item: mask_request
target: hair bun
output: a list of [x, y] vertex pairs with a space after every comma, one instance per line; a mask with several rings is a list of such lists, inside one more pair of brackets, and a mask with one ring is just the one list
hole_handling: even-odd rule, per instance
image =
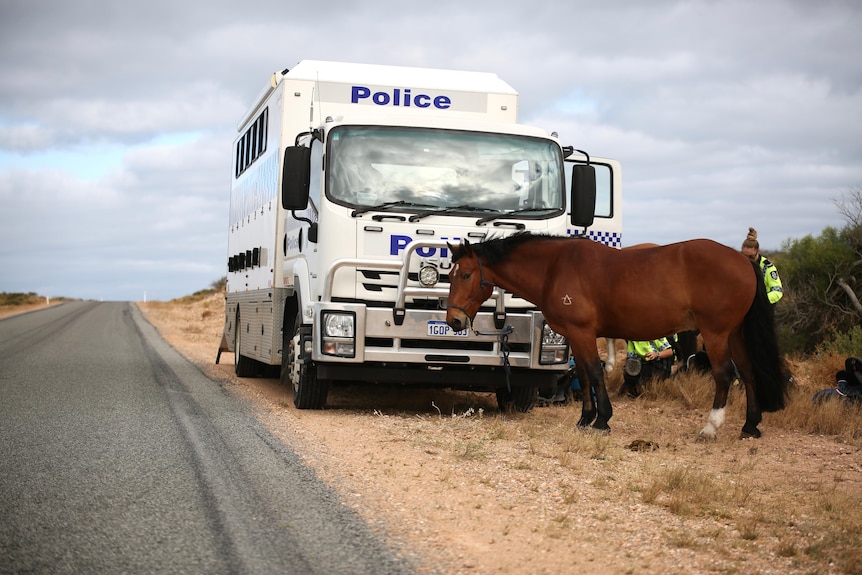
[[754, 241], [757, 240], [757, 232], [753, 227], [749, 227], [749, 231], [746, 239]]

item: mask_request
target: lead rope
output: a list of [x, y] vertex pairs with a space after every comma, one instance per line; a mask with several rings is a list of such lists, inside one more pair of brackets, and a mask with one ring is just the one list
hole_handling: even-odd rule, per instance
[[476, 330], [472, 330], [479, 336], [498, 335], [502, 357], [502, 365], [506, 377], [507, 391], [511, 394], [511, 386], [510, 379], [511, 371], [509, 359], [510, 348], [508, 342], [508, 335], [513, 332], [513, 325], [508, 325], [496, 332], [481, 332]]
[[510, 349], [508, 343], [508, 334], [513, 331], [513, 327], [508, 324], [501, 332], [499, 338], [501, 347], [503, 367], [506, 378], [507, 390], [511, 395], [510, 371], [509, 355]]

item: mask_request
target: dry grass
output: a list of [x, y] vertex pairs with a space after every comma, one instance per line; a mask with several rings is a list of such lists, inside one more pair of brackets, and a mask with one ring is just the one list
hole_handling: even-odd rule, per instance
[[[709, 456], [698, 462], [677, 455], [688, 446], [686, 439], [667, 432], [669, 416], [692, 410], [705, 415], [715, 389], [709, 376], [691, 374], [652, 384], [634, 404], [660, 416], [638, 418], [638, 436], [653, 438], [662, 448], [643, 463], [641, 470], [625, 485], [616, 479], [628, 456], [614, 435], [591, 432], [572, 433], [580, 414], [579, 408], [542, 408], [525, 415], [495, 414], [492, 408], [481, 418], [441, 416], [426, 421], [434, 426], [434, 434], [417, 434], [418, 442], [433, 441], [434, 453], [447, 452], [452, 458], [477, 462], [506, 461], [512, 471], [530, 473], [543, 465], [541, 461], [554, 461], [562, 468], [579, 475], [590, 475], [590, 485], [611, 499], [635, 496], [641, 503], [661, 508], [685, 521], [715, 520], [733, 527], [735, 545], [744, 550], [751, 545], [770, 545], [774, 554], [803, 564], [805, 560], [834, 565], [838, 573], [862, 573], [862, 553], [857, 549], [862, 531], [862, 494], [852, 485], [844, 485], [841, 476], [834, 477], [834, 484], [802, 487], [804, 498], [797, 492], [790, 502], [779, 483], [784, 477], [759, 476], [758, 447], [749, 448], [750, 460], [731, 460], [722, 471], [709, 466]], [[838, 361], [833, 357], [832, 365], [818, 366], [815, 375], [826, 383], [814, 383], [807, 372], [791, 395], [786, 411], [767, 415], [770, 435], [784, 430], [831, 437], [850, 446], [862, 447], [862, 414], [859, 407], [833, 402], [814, 406], [811, 401], [812, 395], [831, 381], [826, 376]], [[550, 537], [565, 538], [570, 518], [586, 495], [563, 485], [559, 498], [564, 506], [551, 518]], [[707, 528], [701, 533], [684, 530], [669, 530], [665, 541], [676, 548], [694, 549], [713, 544], [717, 533]], [[742, 388], [733, 388], [728, 410], [744, 418], [745, 400]], [[506, 459], [512, 443], [528, 445], [530, 457]], [[614, 372], [608, 378], [612, 390], [621, 383], [621, 374]], [[592, 462], [599, 462], [609, 470], [597, 475]], [[738, 432], [729, 421], [722, 434]], [[824, 566], [810, 572], [828, 572]]]
[[[835, 436], [852, 445], [862, 446], [862, 405], [855, 405], [839, 401], [828, 401], [819, 405], [812, 404], [812, 397], [819, 390], [835, 386], [835, 372], [843, 368], [844, 358], [829, 356], [803, 362], [795, 361], [795, 383], [791, 390], [784, 410], [767, 415], [770, 427], [815, 434]], [[645, 389], [643, 396], [644, 401], [666, 405], [671, 402], [687, 409], [702, 409], [711, 406], [714, 393], [714, 384], [710, 375], [684, 373], [664, 381], [655, 382]], [[746, 403], [743, 386], [735, 386], [731, 391], [728, 401], [728, 411], [744, 411]]]
[[[562, 480], [553, 499], [558, 501], [545, 535], [562, 541], [575, 534], [570, 519], [586, 500], [628, 501], [664, 509], [684, 522], [708, 525], [697, 529], [667, 529], [664, 542], [674, 547], [693, 550], [710, 548], [719, 537], [745, 554], [753, 552], [751, 545], [767, 546], [772, 554], [809, 567], [811, 573], [862, 573], [862, 553], [858, 548], [862, 526], [862, 496], [857, 485], [844, 485], [840, 476], [830, 485], [795, 486], [790, 492], [781, 483], [786, 477], [762, 476], [757, 446], [749, 448], [750, 460], [731, 460], [723, 470], [711, 466], [709, 450], [703, 459], [695, 460], [680, 453], [689, 449], [665, 431], [668, 421], [662, 418], [639, 418], [639, 436], [659, 438], [660, 449], [641, 462], [639, 471], [629, 476], [626, 469], [631, 463], [624, 447], [614, 435], [590, 432], [572, 433], [579, 415], [578, 409], [544, 408], [522, 416], [491, 414], [480, 420], [448, 416], [424, 420], [434, 430], [415, 434], [413, 443], [431, 453], [484, 466], [494, 463], [526, 478], [553, 462], [577, 477], [589, 477], [587, 491]], [[823, 421], [843, 421], [832, 435], [859, 443], [859, 419], [849, 423], [845, 406], [812, 407], [807, 392], [799, 392], [799, 417], [769, 421], [768, 433], [775, 434], [780, 427], [822, 434]], [[636, 403], [678, 402], [683, 409], [696, 396], [711, 402], [711, 383], [700, 377], [691, 377], [691, 386], [669, 383]], [[487, 471], [477, 482], [497, 490], [502, 486]], [[513, 445], [528, 445], [529, 456], [512, 456]], [[537, 496], [547, 493], [544, 485], [532, 487]], [[713, 521], [730, 527], [731, 533], [714, 526]], [[620, 518], [596, 516], [596, 520], [616, 521]], [[742, 564], [733, 570], [747, 573], [749, 568]], [[737, 398], [738, 407], [744, 408], [744, 398]], [[843, 418], [832, 413], [844, 408]], [[621, 476], [631, 477], [624, 484]]]

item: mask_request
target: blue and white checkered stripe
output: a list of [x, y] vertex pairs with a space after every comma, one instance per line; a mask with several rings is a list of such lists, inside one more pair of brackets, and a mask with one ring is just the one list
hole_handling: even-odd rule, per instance
[[[609, 232], [598, 230], [593, 230], [587, 229], [587, 238], [614, 248], [622, 248], [622, 242], [621, 233], [615, 232]], [[567, 232], [569, 236], [578, 236], [583, 235], [582, 230], [572, 229], [568, 229]]]

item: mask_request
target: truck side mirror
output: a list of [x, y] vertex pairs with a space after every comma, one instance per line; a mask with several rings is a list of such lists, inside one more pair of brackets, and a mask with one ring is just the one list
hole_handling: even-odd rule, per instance
[[285, 149], [282, 171], [282, 207], [287, 210], [303, 210], [308, 206], [309, 192], [310, 162], [310, 148], [301, 146], [290, 146]]
[[595, 168], [591, 165], [576, 164], [572, 167], [570, 196], [571, 210], [571, 225], [586, 228], [593, 224], [596, 205], [596, 179]]

